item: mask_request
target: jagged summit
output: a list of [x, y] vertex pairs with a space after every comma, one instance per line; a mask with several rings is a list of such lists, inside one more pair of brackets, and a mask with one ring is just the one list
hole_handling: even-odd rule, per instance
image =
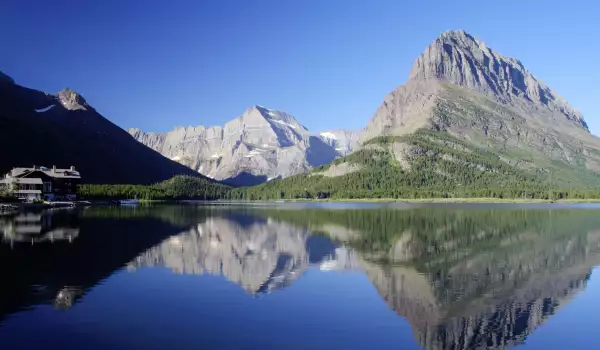
[[501, 55], [490, 48], [483, 42], [463, 30], [444, 32], [417, 58], [410, 73], [410, 80], [417, 81], [426, 81], [435, 80], [448, 82], [472, 90], [488, 94], [505, 103], [509, 103], [516, 99], [522, 99], [547, 108], [556, 113], [561, 113], [568, 119], [587, 130], [587, 125], [580, 112], [576, 110], [555, 92], [528, 71], [519, 60]]
[[65, 88], [56, 95], [61, 103], [66, 109], [71, 110], [86, 110], [91, 107], [87, 104], [86, 100], [79, 94], [73, 90], [69, 88]]
[[249, 107], [239, 116], [220, 126], [206, 128], [202, 126], [182, 128], [177, 128], [167, 133], [145, 133], [138, 129], [130, 129], [129, 133], [139, 141], [171, 159], [179, 162], [209, 177], [236, 185], [251, 185], [304, 172], [313, 167], [328, 163], [340, 156], [346, 155], [354, 144], [339, 144], [335, 142], [326, 142], [323, 138], [313, 135], [291, 114], [259, 105], [254, 105]]
[[[553, 173], [553, 178], [566, 182], [578, 182], [587, 185], [600, 183], [600, 139], [590, 133], [583, 116], [553, 90], [527, 70], [519, 60], [501, 55], [486, 44], [463, 30], [444, 32], [427, 47], [415, 61], [406, 84], [398, 87], [386, 96], [365, 129], [360, 140], [363, 144], [380, 136], [401, 137], [409, 138], [423, 131], [441, 131], [466, 143], [497, 155], [502, 162], [538, 177], [541, 173]], [[410, 163], [429, 153], [424, 150], [399, 141], [396, 145], [395, 157], [409, 169]], [[442, 173], [447, 170], [436, 170]]]

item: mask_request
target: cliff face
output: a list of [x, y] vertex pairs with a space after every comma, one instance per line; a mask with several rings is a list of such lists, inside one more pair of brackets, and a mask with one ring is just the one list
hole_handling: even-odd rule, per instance
[[222, 127], [218, 126], [206, 128], [202, 126], [179, 128], [167, 133], [146, 133], [138, 129], [130, 129], [129, 133], [140, 142], [169, 158], [193, 169], [206, 176], [235, 185], [252, 185], [278, 178], [286, 177], [307, 171], [313, 167], [328, 163], [338, 157], [349, 153], [357, 144], [355, 135], [339, 132], [321, 133], [329, 137], [313, 135], [290, 114], [261, 106], [254, 106], [249, 108], [239, 117], [227, 123]]
[[529, 72], [519, 60], [503, 56], [487, 47], [485, 43], [479, 40], [462, 30], [445, 32], [429, 46], [416, 60], [410, 73], [410, 80], [425, 81], [443, 81], [475, 91], [491, 95], [503, 102], [509, 103], [516, 99], [521, 99], [559, 114], [576, 125], [587, 130], [587, 126], [581, 114], [572, 107], [555, 92]]
[[481, 148], [491, 151], [508, 164], [535, 173], [540, 171], [564, 173], [566, 178], [588, 184], [597, 184], [600, 167], [600, 139], [590, 134], [583, 116], [554, 91], [526, 69], [520, 61], [504, 56], [489, 48], [486, 44], [463, 31], [451, 31], [441, 34], [416, 60], [406, 83], [388, 94], [365, 129], [360, 142], [365, 142], [378, 136], [399, 136], [413, 133], [421, 128], [449, 133]]

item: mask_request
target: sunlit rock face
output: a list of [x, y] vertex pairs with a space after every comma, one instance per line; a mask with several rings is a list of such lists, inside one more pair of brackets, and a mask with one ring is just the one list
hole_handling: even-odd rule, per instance
[[137, 140], [160, 153], [166, 157], [185, 165], [211, 178], [237, 185], [252, 185], [305, 172], [313, 167], [329, 163], [338, 157], [348, 154], [358, 146], [358, 133], [339, 131], [325, 132], [314, 136], [293, 116], [284, 112], [257, 105], [246, 109], [242, 115], [221, 126], [206, 127], [202, 126], [191, 127], [179, 127], [167, 133], [159, 133], [145, 132], [139, 129], [129, 129], [129, 133]]
[[519, 60], [502, 55], [478, 39], [462, 30], [444, 32], [428, 46], [416, 59], [405, 84], [396, 88], [386, 96], [360, 136], [361, 144], [378, 136], [401, 136], [411, 134], [420, 129], [444, 131], [479, 148], [488, 150], [500, 156], [503, 161], [527, 171], [547, 167], [548, 162], [567, 169], [576, 168], [569, 177], [572, 182], [576, 178], [587, 184], [600, 168], [600, 139], [589, 133], [587, 124], [582, 115], [555, 91], [528, 70]]
[[587, 130], [587, 126], [581, 114], [572, 107], [553, 90], [529, 72], [519, 60], [504, 56], [493, 50], [484, 43], [463, 30], [444, 32], [417, 58], [410, 73], [410, 80], [432, 81], [445, 81], [475, 91], [491, 95], [503, 101], [509, 102], [516, 99], [520, 99], [545, 108], [563, 115], [564, 118]]

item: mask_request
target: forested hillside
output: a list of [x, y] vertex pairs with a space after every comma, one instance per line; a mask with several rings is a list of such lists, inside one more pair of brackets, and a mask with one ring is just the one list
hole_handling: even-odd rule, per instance
[[[321, 198], [420, 198], [473, 197], [542, 198], [550, 196], [565, 197], [567, 193], [559, 193], [568, 187], [555, 179], [544, 169], [526, 171], [507, 164], [497, 155], [469, 144], [446, 133], [422, 129], [413, 134], [402, 136], [378, 137], [366, 142], [362, 149], [329, 165], [320, 167], [309, 173], [271, 182], [254, 187], [233, 189], [230, 196], [237, 199]], [[581, 192], [590, 190], [580, 185]], [[571, 194], [575, 195], [575, 191], [571, 189]]]
[[199, 178], [188, 176], [176, 176], [171, 179], [152, 185], [98, 185], [88, 184], [79, 186], [79, 196], [85, 199], [121, 199], [134, 198], [146, 200], [189, 199], [205, 199], [210, 200], [226, 198], [230, 189], [229, 187], [218, 183]]
[[411, 135], [378, 137], [364, 143], [362, 149], [330, 164], [316, 168], [311, 172], [265, 183], [257, 186], [233, 188], [206, 180], [183, 176], [179, 176], [161, 183], [147, 186], [129, 185], [84, 185], [80, 187], [80, 194], [83, 198], [94, 199], [124, 198], [157, 199], [222, 199], [245, 200], [304, 199], [409, 198], [508, 198], [533, 199], [600, 198], [600, 190], [583, 182], [570, 181], [550, 168], [522, 169], [504, 162], [499, 155], [472, 145], [445, 132], [421, 129]]

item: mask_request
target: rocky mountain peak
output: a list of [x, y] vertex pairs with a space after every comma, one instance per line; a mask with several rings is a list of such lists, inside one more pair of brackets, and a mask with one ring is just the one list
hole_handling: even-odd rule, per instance
[[330, 139], [310, 134], [306, 128], [291, 114], [259, 105], [254, 105], [249, 107], [239, 116], [220, 127], [205, 128], [201, 126], [175, 129], [167, 133], [147, 133], [137, 129], [128, 129], [129, 133], [137, 140], [167, 157], [191, 168], [209, 177], [236, 185], [251, 185], [304, 172], [315, 166], [326, 164], [338, 157], [348, 153], [357, 146], [357, 136], [353, 134], [337, 134], [338, 138]]
[[435, 80], [447, 82], [490, 95], [502, 102], [507, 103], [517, 100], [524, 100], [561, 114], [579, 126], [587, 130], [587, 126], [580, 112], [571, 107], [567, 102], [545, 84], [530, 73], [519, 60], [504, 56], [491, 49], [483, 42], [463, 30], [444, 32], [417, 58], [410, 73], [410, 81], [424, 81]]
[[256, 105], [250, 108], [250, 110], [254, 110], [262, 116], [269, 121], [274, 122], [281, 126], [286, 126], [296, 130], [297, 131], [307, 131], [306, 127], [299, 123], [297, 119], [293, 115], [277, 110], [268, 108], [261, 105]]
[[69, 110], [86, 110], [90, 108], [85, 99], [81, 95], [69, 88], [65, 88], [57, 94], [58, 99], [65, 108]]

